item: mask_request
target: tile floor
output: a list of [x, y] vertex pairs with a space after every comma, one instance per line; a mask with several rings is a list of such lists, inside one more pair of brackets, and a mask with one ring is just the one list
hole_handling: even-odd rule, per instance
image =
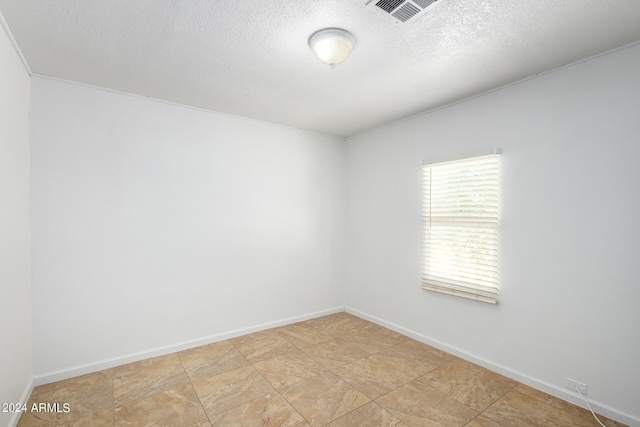
[[[97, 426], [273, 427], [280, 426], [376, 427], [441, 426], [447, 427], [598, 426], [588, 411], [389, 330], [346, 313], [340, 313], [256, 333], [37, 387], [33, 391], [28, 407], [34, 403], [69, 403], [70, 412], [25, 412], [18, 426]], [[618, 427], [623, 425], [601, 417], [607, 426]]]

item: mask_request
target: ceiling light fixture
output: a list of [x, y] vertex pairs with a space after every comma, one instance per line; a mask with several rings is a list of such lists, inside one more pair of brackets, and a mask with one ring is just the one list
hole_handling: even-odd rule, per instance
[[326, 63], [332, 68], [346, 60], [355, 43], [355, 38], [352, 34], [345, 30], [337, 28], [326, 28], [313, 33], [310, 37], [308, 43], [311, 48], [322, 62]]

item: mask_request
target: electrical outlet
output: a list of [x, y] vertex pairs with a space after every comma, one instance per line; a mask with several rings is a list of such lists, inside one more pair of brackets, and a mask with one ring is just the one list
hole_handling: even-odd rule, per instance
[[583, 383], [573, 380], [569, 378], [565, 378], [565, 387], [570, 389], [574, 391], [575, 393], [577, 387], [583, 395], [587, 395], [587, 385]]

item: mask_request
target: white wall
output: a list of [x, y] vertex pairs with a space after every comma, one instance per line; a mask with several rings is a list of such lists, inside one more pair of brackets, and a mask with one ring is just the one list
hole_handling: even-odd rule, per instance
[[233, 331], [249, 329], [342, 307], [346, 224], [346, 148], [343, 140], [220, 114], [207, 112], [34, 76], [32, 80], [32, 186], [34, 375], [38, 384], [119, 363], [218, 339]]
[[[577, 403], [575, 394], [563, 388], [565, 376], [588, 384], [588, 396], [598, 403], [599, 409], [633, 425], [640, 425], [640, 242], [640, 109], [640, 45], [636, 45], [463, 102], [352, 138], [348, 142], [348, 262], [346, 306], [356, 313], [363, 314]], [[449, 160], [489, 152], [496, 146], [503, 148], [503, 174], [501, 256], [501, 303], [496, 306], [421, 290], [421, 161]]]
[[[19, 402], [27, 397], [32, 387], [31, 343], [30, 235], [29, 214], [29, 76], [3, 27], [4, 18], [0, 14], [0, 344], [0, 403]], [[0, 412], [0, 425], [8, 425], [15, 422], [14, 414]]]

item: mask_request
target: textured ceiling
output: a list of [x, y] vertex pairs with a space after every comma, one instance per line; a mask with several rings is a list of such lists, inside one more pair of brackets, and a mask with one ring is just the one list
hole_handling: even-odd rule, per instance
[[[640, 39], [640, 0], [537, 0], [439, 0], [425, 14], [405, 24], [397, 23], [365, 4], [366, 0], [284, 0], [280, 2], [245, 0], [0, 0], [0, 9], [33, 73], [40, 74], [298, 128], [344, 137], [498, 87]], [[349, 59], [332, 70], [317, 59], [307, 45], [308, 35], [323, 27], [342, 27], [352, 32], [358, 41]]]

